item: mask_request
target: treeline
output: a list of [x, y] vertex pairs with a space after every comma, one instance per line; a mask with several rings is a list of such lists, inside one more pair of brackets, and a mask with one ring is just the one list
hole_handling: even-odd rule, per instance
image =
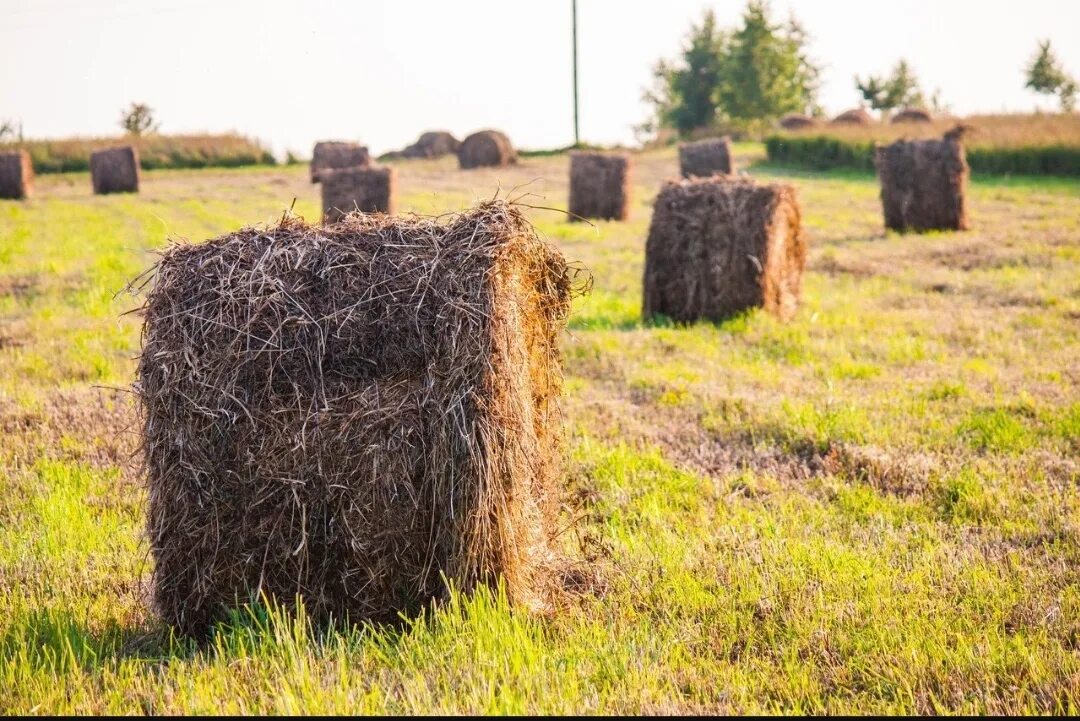
[[88, 171], [90, 154], [99, 149], [128, 144], [138, 146], [141, 166], [144, 170], [165, 169], [185, 169], [215, 167], [236, 167], [254, 165], [274, 165], [276, 161], [272, 153], [256, 140], [235, 134], [211, 135], [168, 135], [153, 134], [136, 137], [92, 138], [80, 138], [57, 140], [32, 140], [0, 144], [0, 150], [23, 149], [29, 151], [35, 174]]

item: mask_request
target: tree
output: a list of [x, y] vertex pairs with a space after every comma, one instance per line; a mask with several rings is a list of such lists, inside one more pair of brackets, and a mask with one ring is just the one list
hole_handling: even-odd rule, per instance
[[22, 142], [22, 127], [21, 123], [14, 120], [6, 119], [0, 121], [0, 142], [4, 142], [10, 139]]
[[1039, 43], [1039, 47], [1031, 63], [1025, 70], [1027, 78], [1025, 86], [1037, 93], [1047, 95], [1058, 95], [1062, 110], [1070, 113], [1075, 107], [1076, 96], [1078, 91], [1077, 81], [1066, 72], [1051, 48], [1049, 39]]
[[865, 80], [855, 77], [855, 85], [862, 98], [873, 109], [881, 111], [885, 114], [898, 107], [918, 107], [926, 104], [925, 96], [913, 71], [905, 59], [900, 59], [889, 77], [868, 76]]
[[809, 58], [806, 49], [810, 39], [803, 28], [793, 17], [785, 24], [773, 24], [766, 0], [750, 0], [742, 17], [742, 26], [731, 35], [728, 50], [721, 65], [721, 80], [718, 90], [718, 106], [725, 117], [740, 124], [750, 121], [774, 119], [788, 113], [809, 111], [814, 104], [818, 87], [820, 71]]
[[718, 28], [714, 12], [706, 11], [700, 24], [693, 25], [678, 64], [662, 60], [654, 67], [654, 88], [644, 93], [644, 99], [655, 107], [655, 123], [642, 125], [641, 129], [654, 131], [661, 127], [673, 128], [681, 135], [722, 122], [745, 126], [752, 122], [769, 120], [791, 112], [806, 112], [815, 110], [819, 70], [809, 59], [806, 50], [809, 40], [805, 30], [793, 19], [782, 25], [771, 21], [767, 1], [751, 0], [745, 10], [741, 27], [731, 32]]
[[138, 136], [148, 132], [156, 132], [159, 126], [154, 120], [152, 108], [145, 104], [133, 102], [127, 110], [122, 112], [120, 125], [129, 135]]
[[644, 99], [654, 105], [658, 124], [664, 127], [672, 127], [682, 135], [696, 128], [708, 126], [715, 121], [717, 105], [716, 90], [719, 83], [721, 61], [726, 43], [726, 35], [717, 29], [714, 11], [706, 10], [700, 25], [692, 25], [687, 44], [682, 52], [681, 63], [676, 66], [662, 59], [658, 62], [653, 71], [655, 87], [644, 94]]

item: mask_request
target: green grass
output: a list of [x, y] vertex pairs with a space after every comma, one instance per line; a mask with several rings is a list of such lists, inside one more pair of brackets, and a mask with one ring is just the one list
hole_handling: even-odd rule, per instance
[[[0, 711], [11, 713], [304, 713], [753, 712], [904, 713], [1080, 712], [1080, 397], [1076, 361], [1080, 338], [1080, 183], [1063, 179], [977, 180], [972, 185], [973, 232], [905, 237], [882, 232], [875, 180], [866, 173], [811, 174], [758, 164], [751, 174], [797, 185], [811, 242], [802, 309], [785, 325], [755, 311], [722, 323], [685, 327], [640, 321], [642, 255], [653, 193], [676, 168], [673, 149], [639, 156], [633, 217], [626, 223], [579, 224], [548, 210], [529, 211], [541, 232], [595, 274], [594, 293], [577, 301], [564, 344], [567, 433], [567, 552], [593, 560], [597, 588], [548, 617], [514, 610], [499, 592], [462, 596], [400, 626], [315, 627], [264, 602], [242, 609], [204, 645], [172, 637], [146, 605], [149, 561], [143, 528], [146, 497], [134, 456], [138, 422], [127, 394], [139, 345], [136, 300], [122, 291], [172, 235], [201, 240], [245, 224], [273, 221], [290, 205], [314, 219], [318, 200], [303, 168], [149, 172], [141, 195], [92, 197], [85, 174], [40, 177], [38, 197], [26, 203], [0, 202]], [[513, 170], [459, 172], [451, 159], [401, 165], [402, 209], [434, 214], [527, 183], [532, 205], [566, 207], [566, 156], [526, 158]], [[738, 146], [743, 167], [763, 158], [760, 146]]]

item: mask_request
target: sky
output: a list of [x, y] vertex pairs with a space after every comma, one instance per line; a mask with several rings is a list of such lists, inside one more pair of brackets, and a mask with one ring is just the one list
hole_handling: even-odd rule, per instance
[[[154, 107], [163, 132], [235, 131], [260, 139], [280, 154], [289, 149], [305, 156], [319, 139], [359, 140], [377, 153], [405, 146], [426, 129], [447, 129], [460, 136], [485, 127], [504, 129], [520, 148], [556, 147], [572, 143], [571, 0], [428, 0], [308, 0], [0, 0], [0, 119], [21, 119], [27, 138], [116, 135], [121, 110], [134, 100]], [[832, 113], [857, 105], [852, 76], [887, 72], [901, 56], [909, 61], [927, 92], [939, 91], [954, 113], [1052, 110], [1056, 103], [1025, 90], [1022, 68], [1032, 58], [1038, 39], [1049, 38], [1068, 71], [1080, 76], [1080, 0], [801, 0], [772, 0], [777, 19], [794, 13], [812, 36], [811, 55], [823, 68], [820, 102]], [[746, 0], [631, 2], [616, 0], [578, 0], [580, 128], [585, 143], [633, 143], [633, 127], [649, 115], [640, 95], [658, 58], [676, 56], [691, 24], [711, 7], [725, 27], [737, 24]]]

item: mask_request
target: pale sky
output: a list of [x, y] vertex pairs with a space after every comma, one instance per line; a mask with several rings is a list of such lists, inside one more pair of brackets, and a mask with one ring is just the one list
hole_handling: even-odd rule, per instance
[[[306, 155], [316, 139], [359, 139], [377, 152], [403, 147], [425, 129], [448, 129], [460, 136], [485, 127], [503, 128], [520, 148], [554, 147], [572, 143], [570, 0], [519, 2], [511, 0], [355, 0], [351, 2], [260, 0], [0, 0], [0, 118], [21, 119], [28, 138], [116, 134], [121, 109], [132, 101], [146, 102], [156, 110], [163, 132], [236, 131], [259, 138], [280, 153], [288, 148]], [[1023, 89], [1022, 69], [1041, 38], [1049, 38], [1069, 71], [1080, 76], [1080, 0], [772, 0], [774, 15], [785, 19], [792, 9], [812, 36], [812, 54], [824, 67], [821, 101], [831, 113], [857, 104], [852, 75], [887, 72], [901, 56], [909, 60], [927, 92], [938, 88], [955, 113], [1018, 111], [1056, 107]], [[690, 25], [710, 6], [726, 27], [737, 23], [745, 0], [666, 0], [650, 3], [613, 0], [578, 0], [582, 140], [596, 143], [632, 142], [632, 126], [648, 116], [640, 95], [657, 58], [675, 56]]]

